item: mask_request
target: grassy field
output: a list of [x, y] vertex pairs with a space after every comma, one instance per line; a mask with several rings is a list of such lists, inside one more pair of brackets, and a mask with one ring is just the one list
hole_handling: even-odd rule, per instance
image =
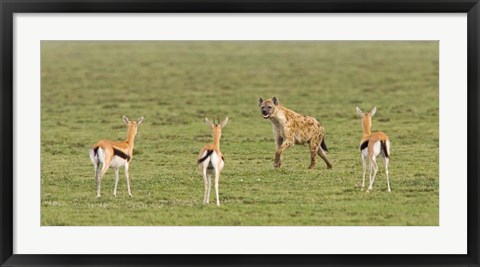
[[[41, 47], [42, 104], [41, 125], [41, 203], [42, 225], [280, 225], [439, 225], [439, 133], [438, 42], [73, 42], [43, 41]], [[258, 97], [269, 98], [275, 95], [287, 108], [316, 117], [326, 128], [326, 140], [333, 169], [328, 170], [319, 157], [316, 170], [308, 170], [309, 161], [308, 146], [294, 146], [284, 153], [283, 166], [279, 169], [273, 169], [274, 145], [271, 123], [261, 117], [257, 104]], [[111, 168], [102, 180], [102, 198], [96, 198], [94, 172], [88, 153], [90, 146], [100, 139], [122, 140], [127, 136], [122, 114], [134, 119], [143, 115], [145, 120], [138, 130], [130, 173], [133, 198], [128, 197], [125, 179], [121, 170], [117, 198], [113, 197], [114, 172]], [[377, 106], [372, 129], [385, 131], [392, 140], [390, 171], [392, 193], [387, 193], [383, 162], [379, 161], [379, 171], [372, 194], [359, 189], [362, 171], [359, 143], [362, 133], [361, 122], [355, 111], [356, 105], [365, 111]], [[203, 180], [196, 164], [198, 152], [202, 145], [212, 140], [209, 128], [203, 122], [203, 118], [230, 117], [220, 141], [226, 164], [220, 179], [221, 207], [215, 207], [212, 192], [211, 205], [203, 206]]]

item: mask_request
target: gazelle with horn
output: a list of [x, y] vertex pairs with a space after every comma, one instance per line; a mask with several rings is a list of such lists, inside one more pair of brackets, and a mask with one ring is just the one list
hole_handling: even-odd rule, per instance
[[[388, 192], [391, 192], [389, 181], [389, 174], [388, 170], [390, 151], [390, 141], [388, 136], [384, 133], [380, 131], [372, 133], [371, 130], [372, 122], [372, 118], [377, 110], [375, 106], [370, 112], [364, 113], [356, 106], [356, 110], [358, 114], [362, 119], [363, 135], [360, 144], [360, 148], [363, 164], [362, 191], [365, 187], [366, 163], [368, 157], [370, 167], [369, 180], [369, 186], [367, 192], [371, 192], [375, 178], [378, 170], [378, 166], [376, 160], [376, 156], [382, 155], [385, 165], [385, 169], [387, 181], [387, 188]], [[372, 175], [372, 168], [373, 170], [373, 178]]]
[[204, 181], [204, 197], [203, 204], [209, 204], [211, 182], [211, 177], [213, 173], [215, 176], [215, 182], [216, 202], [217, 206], [220, 206], [219, 193], [219, 179], [220, 173], [223, 169], [224, 165], [224, 159], [222, 154], [220, 150], [220, 140], [223, 127], [227, 124], [228, 120], [228, 116], [220, 124], [219, 119], [217, 123], [208, 121], [208, 118], [205, 118], [205, 123], [211, 128], [213, 139], [213, 144], [208, 144], [204, 145], [200, 152], [199, 158], [197, 162], [202, 170]]
[[[130, 186], [129, 175], [128, 168], [133, 156], [134, 141], [137, 131], [138, 126], [143, 122], [144, 118], [143, 116], [136, 121], [130, 121], [127, 116], [123, 116], [123, 120], [128, 128], [127, 133], [127, 139], [123, 142], [118, 142], [107, 140], [99, 140], [90, 150], [90, 157], [95, 169], [95, 176], [97, 188], [97, 197], [100, 197], [101, 187], [101, 181], [107, 170], [111, 167], [115, 169], [115, 183], [113, 195], [116, 196], [117, 187], [119, 176], [119, 167], [124, 166], [126, 179], [127, 183], [128, 193], [130, 197], [132, 196]], [[100, 170], [100, 164], [102, 165]]]

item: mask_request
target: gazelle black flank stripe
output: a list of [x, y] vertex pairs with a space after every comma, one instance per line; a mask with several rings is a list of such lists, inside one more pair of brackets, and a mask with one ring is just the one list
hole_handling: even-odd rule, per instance
[[113, 148], [114, 152], [114, 155], [127, 160], [128, 161], [130, 161], [130, 156], [125, 153], [124, 152], [119, 150], [115, 148]]

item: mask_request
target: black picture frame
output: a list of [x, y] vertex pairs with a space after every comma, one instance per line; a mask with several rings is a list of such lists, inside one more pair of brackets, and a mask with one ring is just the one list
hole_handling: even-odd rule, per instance
[[[338, 266], [342, 265], [423, 266], [479, 266], [479, 185], [478, 181], [479, 169], [478, 159], [479, 147], [478, 139], [479, 89], [479, 21], [480, 5], [478, 0], [406, 0], [402, 1], [390, 0], [298, 0], [235, 0], [231, 1], [209, 0], [120, 0], [116, 1], [102, 0], [67, 1], [63, 0], [0, 0], [1, 24], [1, 36], [0, 45], [2, 70], [0, 76], [2, 86], [1, 95], [1, 108], [2, 128], [0, 138], [1, 153], [0, 168], [2, 173], [0, 181], [0, 266], [72, 265], [83, 266], [125, 265], [146, 266], [211, 266], [215, 265], [246, 266], [323, 266], [327, 265]], [[13, 131], [13, 14], [19, 13], [140, 13], [144, 12], [177, 13], [300, 13], [379, 13], [467, 13], [468, 51], [468, 149], [468, 205], [467, 228], [468, 234], [467, 255], [239, 255], [50, 255], [35, 255], [13, 254], [13, 153], [13, 142], [15, 137]]]

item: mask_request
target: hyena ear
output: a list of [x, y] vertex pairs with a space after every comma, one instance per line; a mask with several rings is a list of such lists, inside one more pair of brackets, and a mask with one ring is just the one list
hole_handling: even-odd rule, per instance
[[370, 112], [370, 116], [373, 117], [376, 112], [377, 108], [375, 106]]
[[357, 114], [361, 117], [363, 117], [363, 112], [359, 109], [361, 108], [356, 107], [356, 110]]
[[261, 96], [258, 100], [258, 106], [262, 106], [261, 105], [264, 101], [264, 100]]
[[123, 119], [126, 125], [127, 124], [128, 125], [129, 120], [127, 116], [123, 115]]
[[279, 103], [279, 101], [277, 97], [273, 96], [272, 99], [275, 106], [276, 104], [276, 107]]
[[221, 128], [222, 128], [226, 125], [228, 121], [228, 117], [227, 117], [221, 122], [220, 126], [221, 124]]
[[209, 121], [208, 118], [205, 118], [205, 123], [211, 128], [215, 125], [211, 124], [213, 123]]
[[137, 125], [140, 125], [143, 121], [144, 120], [144, 116], [141, 116], [141, 117], [137, 119]]

